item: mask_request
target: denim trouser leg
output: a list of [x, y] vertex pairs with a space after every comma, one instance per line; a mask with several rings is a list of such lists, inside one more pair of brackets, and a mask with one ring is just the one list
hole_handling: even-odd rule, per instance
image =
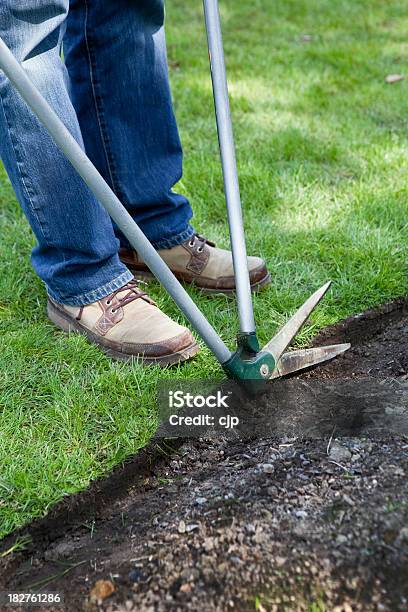
[[[1, 0], [0, 5], [0, 34], [23, 65], [31, 78], [77, 140], [82, 145], [122, 199], [146, 234], [158, 247], [173, 246], [193, 233], [189, 223], [192, 211], [186, 199], [173, 193], [171, 188], [181, 175], [181, 151], [168, 87], [163, 28], [163, 5], [156, 0], [84, 0], [80, 2], [65, 0]], [[115, 236], [111, 220], [4, 77], [0, 73], [0, 154], [22, 207], [39, 242], [32, 254], [33, 266], [54, 299], [65, 304], [85, 304], [101, 298], [130, 280], [131, 274], [118, 258], [119, 241]], [[68, 59], [69, 72], [60, 59], [61, 45], [70, 11], [65, 53]], [[98, 28], [98, 35], [92, 36], [90, 28]], [[105, 61], [96, 65], [96, 55]], [[142, 69], [133, 69], [139, 61]], [[118, 44], [126, 37], [127, 45]]]
[[[115, 236], [110, 218], [60, 152], [4, 76], [0, 72], [0, 154], [18, 198], [36, 236], [38, 243], [32, 254], [32, 263], [40, 278], [44, 281], [51, 296], [59, 302], [75, 305], [94, 301], [126, 283], [132, 276], [118, 258], [118, 241]], [[30, 77], [81, 145], [82, 139], [78, 121], [68, 93], [68, 75], [60, 57], [61, 42], [68, 9], [68, 0], [2, 0], [0, 4], [0, 35], [22, 64]]]
[[[71, 0], [64, 45], [64, 54], [72, 86], [72, 100], [77, 113], [87, 153], [143, 231], [156, 248], [171, 247], [189, 238], [194, 231], [189, 224], [192, 213], [188, 200], [172, 191], [174, 185], [182, 176], [182, 152], [169, 88], [164, 27], [164, 0]], [[116, 230], [123, 246], [128, 244], [126, 239]]]

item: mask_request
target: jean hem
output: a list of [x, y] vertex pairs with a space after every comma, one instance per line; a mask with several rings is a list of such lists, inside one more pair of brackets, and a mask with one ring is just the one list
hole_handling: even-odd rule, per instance
[[152, 242], [152, 244], [156, 250], [165, 249], [169, 249], [177, 246], [193, 236], [196, 233], [193, 227], [190, 224], [184, 231], [179, 233], [175, 235], [170, 238], [160, 239], [162, 240]]
[[68, 298], [57, 294], [47, 286], [47, 292], [50, 297], [58, 303], [70, 306], [84, 306], [97, 301], [105, 297], [114, 291], [121, 288], [134, 278], [133, 274], [127, 269], [124, 272], [109, 282], [95, 289], [77, 296]]

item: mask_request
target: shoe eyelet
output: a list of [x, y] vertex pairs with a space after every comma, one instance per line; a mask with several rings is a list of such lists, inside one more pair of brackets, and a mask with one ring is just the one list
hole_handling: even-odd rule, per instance
[[195, 242], [194, 240], [190, 240], [189, 242], [189, 246], [192, 247], [194, 246]]
[[109, 311], [113, 314], [115, 314], [117, 311], [117, 309], [113, 308]]
[[203, 248], [202, 247], [198, 247], [197, 251], [198, 253], [202, 253], [203, 252]]
[[111, 300], [107, 300], [106, 303], [107, 307], [108, 306], [113, 302]]

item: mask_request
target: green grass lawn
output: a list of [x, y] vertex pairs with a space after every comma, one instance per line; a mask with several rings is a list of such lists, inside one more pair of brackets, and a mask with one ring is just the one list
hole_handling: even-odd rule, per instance
[[[274, 279], [270, 288], [254, 299], [261, 341], [266, 341], [293, 310], [330, 277], [334, 281], [333, 288], [298, 341], [305, 343], [321, 328], [341, 318], [407, 293], [408, 231], [408, 16], [401, 0], [222, 0], [221, 7], [249, 252], [265, 256]], [[52, 327], [45, 315], [45, 291], [29, 265], [33, 236], [17, 204], [6, 175], [0, 173], [0, 536], [45, 512], [63, 496], [80, 490], [145, 445], [155, 430], [155, 388], [159, 377], [205, 378], [222, 376], [220, 368], [205, 346], [193, 363], [168, 371], [114, 363], [80, 337], [68, 337]], [[199, 0], [168, 0], [167, 12], [169, 59], [175, 104], [185, 151], [185, 174], [179, 189], [190, 197], [194, 207], [196, 228], [221, 245], [228, 245], [227, 230], [201, 4]], [[202, 310], [232, 348], [236, 324], [234, 300], [221, 297], [210, 299], [191, 292]], [[150, 292], [170, 315], [182, 320], [172, 300], [153, 284]], [[392, 85], [384, 83], [386, 74], [406, 73], [406, 79]]]

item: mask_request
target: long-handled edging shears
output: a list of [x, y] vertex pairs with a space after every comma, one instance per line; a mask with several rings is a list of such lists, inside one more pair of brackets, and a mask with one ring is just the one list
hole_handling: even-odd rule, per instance
[[248, 270], [243, 221], [228, 91], [218, 0], [203, 0], [215, 105], [234, 269], [240, 330], [237, 336], [237, 350], [231, 352], [167, 266], [65, 126], [32, 83], [24, 70], [4, 42], [0, 38], [0, 67], [33, 112], [48, 131], [55, 142], [135, 249], [170, 295], [196, 331], [218, 360], [229, 377], [242, 381], [274, 379], [315, 365], [333, 358], [347, 350], [351, 345], [343, 344], [284, 352], [329, 288], [329, 281], [312, 295], [269, 342], [261, 350], [257, 338]]

